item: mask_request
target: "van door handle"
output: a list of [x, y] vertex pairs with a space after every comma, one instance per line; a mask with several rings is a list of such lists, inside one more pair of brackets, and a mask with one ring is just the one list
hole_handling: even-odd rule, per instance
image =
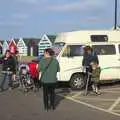
[[117, 60], [120, 61], [120, 59]]

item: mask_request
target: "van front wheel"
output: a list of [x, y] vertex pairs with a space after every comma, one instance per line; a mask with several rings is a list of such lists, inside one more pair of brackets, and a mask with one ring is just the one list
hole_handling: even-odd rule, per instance
[[76, 74], [72, 76], [70, 81], [70, 85], [71, 89], [75, 90], [79, 89], [80, 91], [85, 85], [85, 80], [84, 75], [80, 74]]

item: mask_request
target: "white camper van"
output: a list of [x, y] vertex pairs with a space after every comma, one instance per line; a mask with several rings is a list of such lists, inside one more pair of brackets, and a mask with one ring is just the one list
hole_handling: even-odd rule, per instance
[[57, 48], [56, 50], [57, 58], [60, 64], [60, 68], [61, 68], [60, 72], [58, 75], [58, 80], [61, 81], [69, 81], [70, 83], [71, 88], [78, 89], [76, 88], [81, 89], [85, 85], [85, 81], [84, 77], [82, 64], [83, 54], [83, 47], [87, 45], [88, 45], [92, 46], [94, 50], [98, 53], [99, 63], [100, 66], [102, 70], [101, 73], [100, 80], [113, 80], [120, 79], [120, 31], [114, 30], [107, 30], [109, 31], [103, 30], [94, 30], [96, 31], [90, 30], [92, 31], [79, 31], [67, 32], [59, 34], [58, 35], [55, 41], [55, 43], [53, 47]]

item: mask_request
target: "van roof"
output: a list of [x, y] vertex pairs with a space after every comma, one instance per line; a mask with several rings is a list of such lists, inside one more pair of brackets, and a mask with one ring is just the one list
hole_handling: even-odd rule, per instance
[[91, 36], [98, 36], [102, 35], [105, 36], [103, 35], [107, 36], [108, 40], [108, 42], [120, 42], [120, 30], [82, 30], [80, 31], [65, 32], [64, 32], [57, 35], [55, 42], [59, 42], [72, 43], [87, 43], [91, 42], [89, 43], [93, 42], [91, 40]]

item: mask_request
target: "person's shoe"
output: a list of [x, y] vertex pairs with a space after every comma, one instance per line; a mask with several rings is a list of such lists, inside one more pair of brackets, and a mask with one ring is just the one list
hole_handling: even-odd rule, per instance
[[28, 92], [28, 89], [25, 88], [24, 91], [25, 93]]
[[54, 110], [55, 110], [55, 105], [51, 105], [53, 104], [49, 105], [49, 109]]
[[101, 92], [96, 92], [97, 95], [101, 95]]
[[34, 93], [35, 92], [38, 92], [39, 90], [39, 88], [35, 88], [37, 87], [33, 88]]
[[43, 108], [46, 109], [44, 110], [48, 112], [49, 108], [48, 110], [48, 107]]
[[97, 95], [101, 95], [101, 93], [99, 92], [93, 91], [93, 93], [95, 93]]
[[10, 88], [7, 90], [12, 91], [12, 87], [8, 87]]
[[82, 94], [85, 96], [87, 96], [89, 93], [89, 91], [86, 91]]
[[19, 84], [18, 89], [21, 90], [22, 88], [21, 84], [20, 86]]
[[56, 109], [55, 106], [52, 106], [52, 110], [55, 110]]
[[4, 91], [3, 88], [0, 88], [0, 92], [3, 92]]

